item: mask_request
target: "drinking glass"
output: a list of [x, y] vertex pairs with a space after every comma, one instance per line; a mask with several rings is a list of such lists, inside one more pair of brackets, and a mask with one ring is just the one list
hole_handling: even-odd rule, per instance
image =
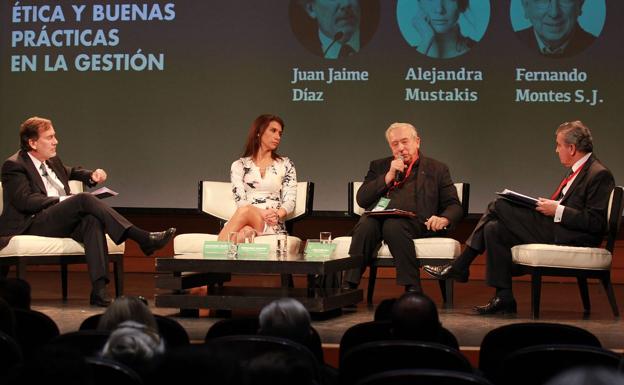
[[277, 232], [276, 237], [276, 254], [279, 256], [286, 256], [288, 251], [287, 244], [288, 237], [288, 233], [284, 230], [282, 230]]
[[235, 256], [237, 252], [238, 236], [238, 232], [230, 232], [228, 235], [228, 255], [231, 256]]
[[332, 236], [331, 232], [320, 232], [319, 239], [320, 239], [320, 243], [324, 244], [328, 244], [331, 243]]
[[244, 242], [247, 243], [254, 243], [256, 232], [255, 230], [251, 229], [246, 229], [244, 232]]

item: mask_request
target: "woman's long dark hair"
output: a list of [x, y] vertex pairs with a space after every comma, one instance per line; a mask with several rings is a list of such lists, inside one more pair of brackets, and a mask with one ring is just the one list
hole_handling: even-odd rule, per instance
[[[285, 126], [282, 118], [276, 115], [264, 114], [257, 117], [253, 122], [250, 128], [242, 157], [246, 157], [251, 156], [252, 158], [256, 156], [260, 147], [260, 139], [271, 122], [274, 121], [278, 122], [281, 126], [282, 130], [284, 130]], [[274, 150], [271, 154], [272, 159], [281, 159], [281, 156]]]

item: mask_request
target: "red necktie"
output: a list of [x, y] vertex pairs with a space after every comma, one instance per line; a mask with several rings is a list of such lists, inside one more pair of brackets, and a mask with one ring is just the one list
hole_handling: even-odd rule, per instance
[[576, 174], [571, 172], [573, 171], [571, 169], [570, 171], [567, 175], [562, 181], [555, 192], [551, 195], [551, 200], [557, 200], [557, 199], [560, 195], [562, 190], [568, 183]]
[[551, 200], [557, 200], [559, 197], [561, 193], [563, 188], [578, 174], [579, 174], [588, 160], [585, 160], [574, 172], [571, 168], [568, 174], [563, 180], [555, 192], [551, 197]]

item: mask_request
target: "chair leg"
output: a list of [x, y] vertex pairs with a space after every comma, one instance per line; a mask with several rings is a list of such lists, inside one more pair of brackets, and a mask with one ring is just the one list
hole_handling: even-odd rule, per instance
[[452, 308], [453, 306], [454, 292], [454, 280], [452, 279], [445, 279], [447, 280], [439, 281], [442, 289], [442, 282], [444, 282], [444, 289], [443, 296], [446, 309], [447, 308]]
[[67, 285], [68, 271], [68, 267], [66, 263], [61, 263], [61, 277], [62, 293], [62, 297], [63, 301], [67, 301], [68, 290]]
[[584, 315], [589, 315], [591, 311], [591, 307], [589, 295], [587, 282], [587, 278], [579, 276], [577, 279], [578, 284], [581, 298], [583, 305], [584, 311]]
[[374, 261], [370, 266], [369, 269], [369, 278], [367, 294], [367, 304], [371, 305], [373, 302], [373, 298], [374, 292], [377, 273], [377, 266]]
[[26, 263], [23, 262], [19, 260], [16, 266], [16, 277], [21, 279], [26, 280]]
[[294, 282], [292, 274], [281, 274], [281, 287], [284, 288], [294, 288]]
[[619, 310], [617, 305], [613, 287], [610, 278], [609, 272], [607, 272], [607, 273], [602, 279], [601, 277], [601, 281], [605, 290], [614, 315], [615, 317], [619, 317]]
[[117, 260], [113, 262], [113, 271], [115, 283], [115, 292], [117, 298], [123, 295], [123, 291], [124, 281], [123, 283], [124, 275], [124, 271], [122, 257], [121, 260]]
[[538, 272], [532, 272], [531, 292], [532, 296], [531, 299], [532, 319], [539, 319], [540, 304], [541, 288], [541, 274]]

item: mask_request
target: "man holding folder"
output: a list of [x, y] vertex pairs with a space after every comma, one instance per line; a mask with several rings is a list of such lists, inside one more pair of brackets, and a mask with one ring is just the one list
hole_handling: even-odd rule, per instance
[[475, 307], [475, 311], [480, 314], [515, 313], [517, 305], [512, 292], [512, 277], [513, 269], [511, 249], [515, 245], [529, 243], [539, 243], [580, 246], [596, 246], [600, 244], [606, 230], [606, 220], [608, 201], [615, 184], [613, 175], [593, 154], [593, 143], [590, 130], [580, 121], [562, 123], [556, 130], [556, 151], [562, 164], [570, 170], [549, 199], [539, 198], [534, 209], [512, 203], [504, 199], [498, 199], [490, 203], [467, 241], [465, 250], [453, 263], [441, 266], [424, 266], [425, 270], [438, 279], [452, 278], [459, 282], [467, 282], [469, 273], [469, 266], [477, 256], [487, 251], [487, 283], [496, 289], [495, 295], [486, 305]]

